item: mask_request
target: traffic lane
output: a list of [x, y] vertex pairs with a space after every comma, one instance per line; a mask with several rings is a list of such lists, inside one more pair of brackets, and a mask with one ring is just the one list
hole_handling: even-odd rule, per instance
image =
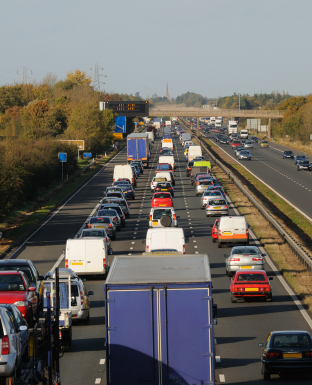
[[193, 208], [192, 215], [192, 222], [197, 222], [197, 228], [193, 229], [198, 251], [209, 255], [213, 286], [213, 295], [214, 301], [218, 306], [218, 324], [215, 328], [215, 337], [217, 341], [217, 355], [221, 357], [221, 363], [217, 365], [217, 376], [223, 374], [227, 383], [262, 383], [262, 378], [260, 372], [260, 359], [261, 351], [258, 347], [258, 343], [264, 342], [269, 332], [273, 330], [290, 329], [300, 328], [307, 331], [308, 327], [297, 307], [270, 268], [266, 262], [265, 268], [268, 274], [275, 277], [271, 282], [273, 290], [273, 303], [261, 302], [261, 301], [231, 303], [229, 287], [231, 282], [225, 273], [225, 264], [223, 254], [229, 254], [233, 245], [218, 250], [217, 244], [212, 242], [210, 226], [214, 223], [215, 218], [206, 218], [205, 211], [199, 208], [199, 202], [200, 198], [193, 195], [194, 188], [188, 184], [188, 178], [185, 177], [185, 191], [188, 196], [187, 203]]
[[[310, 204], [311, 196], [311, 180], [307, 176], [311, 175], [307, 173], [301, 173], [301, 178], [306, 178], [305, 183], [301, 180], [299, 173], [291, 168], [282, 172], [278, 171], [277, 168], [278, 163], [274, 161], [270, 162], [264, 159], [266, 157], [261, 153], [257, 158], [256, 151], [252, 152], [255, 158], [251, 161], [239, 161], [235, 156], [234, 151], [228, 146], [218, 146], [221, 148], [228, 154], [234, 158], [240, 164], [244, 166], [283, 197], [300, 210], [310, 217], [312, 217], [312, 208]], [[300, 181], [296, 181], [298, 177]]]

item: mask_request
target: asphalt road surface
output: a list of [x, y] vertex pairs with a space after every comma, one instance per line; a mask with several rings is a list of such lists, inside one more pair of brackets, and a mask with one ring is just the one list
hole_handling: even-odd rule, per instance
[[[217, 354], [216, 377], [217, 381], [233, 384], [262, 384], [263, 380], [260, 371], [260, 360], [261, 350], [257, 344], [265, 341], [270, 331], [288, 329], [311, 330], [312, 323], [308, 324], [304, 317], [308, 314], [300, 311], [279, 278], [275, 276], [270, 263], [266, 263], [266, 269], [273, 278], [273, 302], [246, 302], [230, 303], [229, 280], [225, 273], [224, 253], [230, 253], [230, 248], [217, 249], [217, 244], [212, 243], [210, 225], [214, 223], [215, 218], [207, 218], [199, 203], [200, 198], [195, 196], [195, 191], [185, 173], [185, 164], [182, 147], [176, 137], [177, 167], [174, 206], [179, 219], [179, 226], [184, 228], [185, 235], [190, 237], [190, 241], [186, 246], [186, 253], [208, 253], [212, 274], [214, 303], [218, 304], [218, 323], [215, 327], [216, 350]], [[113, 169], [115, 164], [126, 164], [126, 150], [122, 150], [107, 166], [101, 170], [78, 192], [43, 226], [38, 230], [14, 256], [20, 258], [29, 258], [35, 263], [41, 274], [45, 274], [57, 263], [68, 238], [73, 238], [102, 197], [104, 188], [112, 183]], [[91, 317], [88, 325], [74, 325], [73, 330], [73, 341], [69, 351], [65, 352], [60, 362], [62, 384], [90, 385], [99, 383], [106, 384], [105, 373], [105, 329], [103, 280], [90, 278], [86, 283], [87, 290], [93, 290], [95, 295], [91, 297]], [[141, 239], [146, 235], [151, 196], [150, 183], [154, 175], [159, 153], [160, 139], [156, 139], [150, 165], [138, 179], [138, 185], [136, 189], [136, 199], [130, 202], [130, 217], [126, 223], [126, 227], [117, 233], [117, 239], [112, 241], [113, 255], [128, 255], [145, 252]], [[306, 378], [293, 378], [281, 379], [277, 376], [272, 376], [272, 382], [292, 384], [311, 384]], [[264, 159], [268, 150], [257, 149], [253, 151], [259, 158]], [[271, 156], [271, 163], [283, 163], [287, 169], [292, 170], [291, 161], [279, 162]], [[299, 178], [311, 178], [303, 173], [298, 173]], [[60, 260], [59, 267], [64, 267], [64, 260]], [[287, 181], [289, 191], [293, 190]], [[110, 264], [114, 256], [109, 256]], [[252, 160], [251, 164], [258, 163]]]

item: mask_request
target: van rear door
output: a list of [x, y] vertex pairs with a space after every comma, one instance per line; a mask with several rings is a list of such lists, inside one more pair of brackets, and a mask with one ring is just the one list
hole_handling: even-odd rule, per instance
[[68, 260], [68, 267], [70, 268], [77, 273], [84, 273], [86, 268], [85, 253], [85, 240], [73, 240], [68, 243], [66, 252], [66, 256]]
[[245, 217], [233, 217], [233, 233], [236, 235], [242, 235], [246, 236], [246, 222], [244, 218]]
[[104, 262], [106, 266], [106, 261], [105, 248], [104, 241], [100, 239], [93, 239], [91, 240], [87, 240], [85, 247], [86, 253], [86, 270], [85, 268], [86, 273], [100, 273], [104, 271]]

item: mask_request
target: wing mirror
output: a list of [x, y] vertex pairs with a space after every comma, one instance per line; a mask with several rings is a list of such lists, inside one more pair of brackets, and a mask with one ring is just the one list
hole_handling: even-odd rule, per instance
[[0, 241], [2, 238], [3, 234], [4, 233], [0, 232]]
[[108, 250], [108, 254], [111, 255], [113, 254], [113, 252], [112, 248], [109, 248]]
[[223, 257], [226, 258], [229, 256], [227, 254], [223, 254]]
[[65, 249], [63, 249], [62, 252], [65, 256]]
[[266, 256], [265, 252], [264, 254], [261, 254], [262, 257], [265, 257]]
[[263, 343], [259, 343], [258, 346], [259, 347], [263, 348], [264, 346], [264, 344]]
[[185, 237], [185, 243], [189, 243], [189, 237]]
[[39, 281], [44, 280], [44, 276], [40, 275], [38, 275], [37, 278], [37, 280], [41, 280]]
[[176, 216], [177, 219], [180, 219], [180, 216]]
[[36, 291], [36, 287], [31, 286], [30, 288], [29, 286], [29, 291], [31, 292], [35, 292]]
[[25, 325], [20, 325], [19, 327], [19, 331], [27, 331], [28, 329], [29, 328]]
[[273, 278], [274, 277], [269, 277], [269, 281], [270, 279], [272, 282]]
[[143, 244], [147, 243], [146, 242], [146, 238], [143, 238], [142, 241]]

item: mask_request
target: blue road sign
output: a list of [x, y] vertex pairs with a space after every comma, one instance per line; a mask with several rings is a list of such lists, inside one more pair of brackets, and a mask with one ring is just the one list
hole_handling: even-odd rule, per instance
[[126, 133], [126, 117], [124, 116], [119, 116], [113, 120], [115, 120], [115, 127], [114, 132], [117, 133]]
[[61, 162], [67, 162], [67, 153], [58, 153], [58, 157]]
[[86, 158], [92, 158], [92, 153], [88, 152], [84, 152], [86, 153], [83, 153], [83, 157]]

